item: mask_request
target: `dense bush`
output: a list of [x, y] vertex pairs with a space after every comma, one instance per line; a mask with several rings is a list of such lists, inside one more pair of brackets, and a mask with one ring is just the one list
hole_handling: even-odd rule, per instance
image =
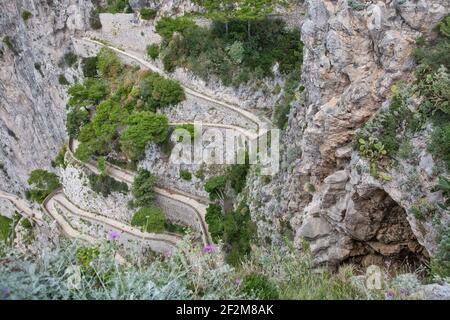
[[[292, 73], [299, 77], [302, 60], [302, 48], [299, 31], [286, 31], [285, 22], [279, 19], [266, 19], [254, 21], [252, 36], [248, 38], [247, 21], [233, 20], [228, 23], [229, 33], [224, 33], [224, 24], [216, 21], [210, 29], [199, 27], [186, 17], [180, 18], [163, 18], [158, 22], [156, 30], [164, 38], [161, 54], [165, 69], [170, 72], [178, 66], [187, 68], [207, 81], [213, 75], [217, 76], [226, 85], [238, 85], [252, 79], [257, 79], [273, 75], [272, 70], [273, 66], [278, 63], [280, 73], [287, 74]], [[181, 33], [180, 37], [173, 37], [174, 32]]]
[[143, 7], [140, 10], [140, 17], [145, 20], [151, 20], [155, 18], [157, 14], [157, 10], [151, 8]]
[[89, 120], [90, 120], [88, 111], [84, 108], [74, 108], [74, 109], [70, 111], [67, 115], [66, 124], [66, 128], [69, 136], [73, 138], [77, 138], [80, 132], [80, 128], [89, 122]]
[[81, 65], [84, 77], [95, 77], [98, 75], [97, 70], [97, 56], [92, 56], [94, 57], [86, 57], [82, 59]]
[[210, 204], [207, 208], [205, 218], [206, 223], [208, 224], [208, 230], [211, 235], [212, 239], [217, 244], [222, 238], [224, 230], [224, 215], [222, 207], [218, 205], [214, 204]]
[[169, 131], [168, 120], [165, 115], [157, 114], [147, 111], [134, 113], [129, 116], [125, 122], [128, 126], [123, 132], [120, 139], [120, 144], [123, 151], [133, 160], [141, 160], [145, 155], [145, 148], [148, 142], [151, 141], [157, 144], [164, 142], [167, 138]]
[[60, 74], [58, 77], [58, 80], [59, 84], [60, 84], [65, 86], [70, 84], [70, 83], [67, 79], [64, 74]]
[[78, 60], [78, 56], [76, 54], [72, 52], [69, 52], [65, 54], [63, 58], [66, 65], [70, 67], [73, 67]]
[[138, 210], [133, 216], [131, 222], [131, 226], [137, 226], [142, 227], [143, 231], [154, 233], [162, 233], [165, 229], [165, 217], [161, 209], [156, 207], [146, 207]]
[[256, 227], [254, 223], [251, 219], [250, 211], [244, 200], [238, 206], [238, 208], [234, 211], [225, 213], [224, 222], [224, 234], [223, 232], [224, 249], [226, 253], [226, 261], [231, 265], [236, 266], [240, 265], [251, 252], [251, 244], [256, 238]]
[[180, 172], [180, 178], [184, 179], [182, 180], [191, 181], [192, 179], [192, 174], [189, 170], [183, 169], [181, 169]]
[[13, 220], [7, 217], [0, 214], [0, 241], [9, 242], [10, 238], [11, 239], [13, 224]]
[[28, 10], [23, 9], [21, 12], [21, 16], [24, 21], [26, 21], [30, 18], [32, 17], [31, 11], [30, 13]]
[[224, 194], [227, 182], [227, 178], [224, 176], [216, 176], [210, 178], [206, 181], [204, 186], [205, 190], [209, 193], [209, 198], [212, 200], [216, 200], [224, 197]]
[[246, 184], [246, 180], [249, 168], [248, 160], [247, 158], [246, 164], [235, 164], [230, 166], [227, 171], [227, 176], [230, 182], [231, 187], [237, 194], [241, 192], [245, 186]]
[[72, 86], [68, 89], [68, 93], [70, 96], [68, 104], [73, 107], [79, 107], [83, 106], [85, 107], [93, 105], [97, 105], [100, 101], [104, 99], [108, 93], [109, 89], [107, 83], [99, 79], [87, 78], [83, 84], [76, 84]]
[[[193, 124], [180, 124], [182, 125], [177, 125], [175, 129], [178, 130], [185, 130], [189, 133], [190, 139], [190, 140], [192, 143], [195, 135], [195, 128]], [[183, 140], [183, 135], [180, 135], [177, 142], [182, 142]], [[183, 133], [184, 135], [184, 132]]]
[[163, 77], [155, 73], [147, 73], [145, 77], [141, 80], [140, 85], [140, 92], [142, 100], [144, 101], [146, 110], [150, 111], [154, 111], [158, 108], [162, 108], [175, 105], [182, 101], [185, 98], [183, 89], [178, 82], [170, 79], [166, 79]]
[[255, 296], [260, 299], [265, 300], [274, 300], [279, 298], [279, 294], [276, 287], [272, 281], [266, 276], [259, 274], [253, 273], [246, 276], [243, 281], [243, 291], [251, 296]]
[[60, 183], [57, 175], [51, 172], [44, 170], [40, 169], [36, 169], [31, 172], [27, 183], [31, 186], [27, 193], [31, 200], [33, 200], [37, 202], [42, 203], [49, 194], [53, 191], [60, 187]]
[[182, 32], [190, 28], [195, 28], [196, 24], [190, 19], [186, 17], [173, 18], [167, 17], [163, 17], [157, 22], [156, 29], [157, 33], [161, 35], [166, 41], [170, 40], [172, 37], [174, 32]]
[[65, 157], [65, 155], [67, 151], [67, 146], [65, 143], [61, 148], [56, 157], [55, 156], [55, 160], [51, 162], [52, 167], [57, 167], [66, 168]]
[[109, 196], [113, 192], [117, 192], [125, 194], [128, 192], [128, 188], [127, 184], [116, 180], [110, 176], [91, 174], [88, 177], [91, 189], [97, 193], [101, 194], [105, 197]]
[[97, 67], [98, 71], [102, 76], [106, 78], [113, 79], [117, 78], [122, 72], [124, 70], [124, 66], [121, 62], [117, 55], [110, 49], [103, 47], [100, 51], [97, 56]]
[[132, 193], [134, 197], [134, 206], [149, 207], [153, 206], [154, 196], [154, 191], [153, 189], [155, 185], [156, 181], [155, 176], [148, 171], [143, 169], [139, 169], [134, 179], [132, 187]]
[[155, 60], [159, 55], [159, 46], [156, 44], [151, 44], [146, 47], [147, 54], [151, 59]]
[[90, 12], [89, 23], [92, 29], [97, 30], [101, 29], [102, 27], [102, 26], [99, 14], [100, 14], [99, 10], [97, 8], [93, 8]]
[[428, 145], [428, 149], [432, 155], [443, 161], [448, 169], [450, 169], [450, 122], [449, 124], [435, 127], [432, 133], [431, 138], [430, 144]]

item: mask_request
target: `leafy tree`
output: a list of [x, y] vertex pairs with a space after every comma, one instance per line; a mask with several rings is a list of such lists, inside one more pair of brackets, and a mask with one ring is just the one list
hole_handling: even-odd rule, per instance
[[108, 87], [104, 81], [97, 79], [89, 78], [85, 80], [84, 84], [78, 84], [71, 86], [68, 90], [70, 97], [68, 102], [70, 106], [75, 107], [84, 107], [97, 104], [106, 97], [108, 91]]
[[156, 10], [151, 8], [144, 7], [140, 9], [140, 15], [143, 20], [151, 20], [155, 18], [157, 14], [157, 12]]
[[148, 56], [153, 60], [154, 60], [158, 57], [159, 53], [159, 46], [156, 44], [151, 44], [146, 47], [147, 53]]
[[180, 84], [176, 81], [170, 79], [166, 79], [159, 75], [155, 73], [149, 73], [140, 81], [140, 90], [141, 98], [144, 100], [147, 111], [154, 111], [158, 108], [169, 107], [167, 106], [175, 105], [182, 101], [185, 97], [183, 89]]
[[49, 194], [53, 191], [60, 187], [60, 183], [57, 175], [51, 172], [44, 170], [40, 169], [36, 169], [31, 172], [28, 180], [28, 184], [32, 187], [28, 190], [28, 194], [31, 199], [40, 203], [42, 203]]
[[90, 174], [88, 178], [89, 180], [90, 186], [93, 191], [100, 194], [105, 197], [109, 196], [113, 192], [117, 192], [125, 194], [128, 193], [128, 186], [126, 183], [118, 181], [111, 177], [107, 175], [102, 175]]
[[156, 207], [146, 207], [138, 210], [133, 216], [131, 222], [131, 226], [137, 226], [142, 227], [143, 230], [147, 232], [158, 233], [165, 231], [165, 226], [166, 220], [164, 215], [161, 209]]
[[115, 53], [111, 49], [103, 47], [100, 51], [97, 56], [97, 67], [99, 72], [102, 76], [110, 79], [114, 79], [118, 77], [122, 72], [124, 68], [123, 64], [121, 62]]
[[68, 133], [70, 137], [75, 138], [77, 138], [80, 132], [80, 128], [89, 122], [89, 120], [90, 120], [88, 111], [84, 108], [73, 108], [67, 115], [66, 124], [66, 128]]
[[204, 185], [205, 191], [207, 191], [211, 200], [216, 200], [222, 198], [223, 198], [225, 191], [227, 180], [228, 179], [224, 176], [216, 176], [208, 179]]
[[133, 182], [132, 189], [132, 193], [134, 197], [134, 206], [150, 207], [153, 205], [154, 193], [153, 189], [155, 185], [156, 181], [156, 177], [148, 171], [143, 169], [139, 169], [135, 178]]
[[248, 37], [251, 38], [251, 25], [252, 21], [256, 21], [265, 17], [273, 11], [275, 0], [240, 0], [239, 9], [237, 13], [237, 17], [242, 20], [247, 21], [247, 27]]
[[227, 175], [230, 182], [230, 184], [233, 189], [237, 194], [241, 192], [245, 186], [246, 184], [246, 178], [248, 173], [249, 167], [248, 161], [246, 161], [246, 164], [235, 164], [229, 167], [227, 171]]
[[157, 114], [147, 111], [136, 113], [129, 116], [125, 123], [129, 125], [123, 132], [120, 138], [121, 149], [133, 160], [141, 159], [144, 155], [146, 146], [149, 140], [157, 144], [164, 142], [167, 138], [169, 131], [168, 120], [165, 115]]
[[83, 58], [81, 64], [84, 77], [88, 78], [89, 77], [96, 77], [97, 75], [97, 56], [92, 56], [94, 57], [89, 57]]
[[185, 17], [172, 18], [168, 17], [162, 17], [158, 22], [156, 26], [156, 30], [158, 34], [160, 34], [167, 42], [171, 39], [174, 32], [181, 32], [189, 28], [195, 28], [196, 26], [195, 22], [192, 19]]
[[229, 23], [231, 20], [236, 18], [236, 14], [238, 6], [240, 1], [238, 0], [194, 0], [193, 2], [198, 4], [205, 8], [207, 12], [206, 16], [213, 20], [218, 20], [224, 22], [226, 34], [228, 35], [229, 29]]

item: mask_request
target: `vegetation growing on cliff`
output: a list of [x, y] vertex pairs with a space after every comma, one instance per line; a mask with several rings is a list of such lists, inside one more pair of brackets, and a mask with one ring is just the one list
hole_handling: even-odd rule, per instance
[[36, 169], [31, 172], [29, 177], [28, 182], [31, 188], [26, 191], [27, 198], [28, 198], [41, 204], [49, 194], [61, 186], [57, 175], [51, 172], [44, 170], [40, 169]]
[[[385, 150], [385, 154], [370, 161], [378, 163], [377, 168], [384, 161], [395, 158], [404, 140], [410, 138], [418, 132], [425, 132], [427, 124], [432, 123], [432, 129], [428, 146], [428, 150], [435, 160], [441, 161], [446, 168], [450, 170], [450, 58], [448, 54], [450, 47], [450, 37], [445, 34], [448, 18], [445, 18], [438, 28], [439, 32], [435, 38], [427, 40], [423, 38], [417, 39], [417, 46], [413, 51], [413, 55], [417, 62], [414, 83], [410, 84], [400, 83], [393, 87], [393, 95], [389, 108], [381, 111], [371, 120], [364, 125], [355, 138], [355, 146], [363, 151], [369, 139], [375, 139], [379, 147]], [[417, 108], [412, 107], [419, 98], [420, 103]], [[362, 154], [370, 159], [367, 154]]]
[[273, 76], [273, 66], [278, 63], [279, 72], [286, 75], [292, 74], [299, 78], [302, 61], [302, 47], [299, 30], [288, 31], [283, 20], [262, 18], [253, 21], [251, 37], [247, 36], [248, 20], [242, 19], [235, 19], [226, 22], [228, 33], [223, 32], [226, 23], [216, 19], [210, 29], [197, 26], [193, 21], [186, 17], [179, 18], [161, 18], [156, 27], [157, 32], [164, 38], [161, 47], [161, 56], [166, 70], [170, 72], [177, 67], [186, 67], [202, 78], [208, 80], [213, 76], [217, 77], [226, 85], [238, 85], [253, 80]]
[[83, 84], [76, 84], [68, 89], [70, 109], [67, 116], [67, 131], [72, 138], [76, 138], [81, 142], [76, 152], [76, 156], [83, 161], [87, 161], [94, 156], [107, 156], [111, 151], [121, 152], [133, 161], [141, 159], [144, 155], [145, 147], [148, 141], [152, 141], [157, 144], [164, 142], [168, 135], [168, 119], [163, 115], [155, 113], [157, 109], [169, 107], [178, 103], [184, 99], [184, 92], [180, 85], [175, 81], [163, 78], [157, 74], [124, 65], [112, 51], [103, 48], [96, 57], [83, 59], [82, 66], [86, 78]]

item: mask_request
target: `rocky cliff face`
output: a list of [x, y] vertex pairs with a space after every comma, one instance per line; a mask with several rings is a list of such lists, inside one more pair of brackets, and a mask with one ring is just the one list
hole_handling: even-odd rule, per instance
[[[302, 39], [305, 45], [302, 79], [306, 88], [303, 103], [291, 112], [288, 129], [283, 140], [295, 142], [284, 150], [283, 171], [269, 183], [264, 185], [258, 177], [251, 178], [250, 192], [255, 195], [252, 210], [261, 234], [270, 237], [276, 244], [288, 233], [292, 233], [299, 248], [302, 239], [308, 240], [317, 262], [338, 263], [348, 259], [363, 259], [382, 261], [385, 257], [421, 259], [434, 251], [434, 239], [431, 224], [419, 224], [408, 211], [414, 197], [401, 187], [402, 181], [408, 180], [408, 172], [400, 170], [390, 173], [394, 182], [384, 183], [356, 170], [360, 157], [352, 151], [351, 142], [356, 130], [390, 99], [390, 88], [396, 81], [409, 78], [414, 67], [410, 54], [417, 37], [431, 32], [432, 28], [449, 12], [449, 1], [346, 1], [310, 0], [306, 2], [308, 19], [302, 25]], [[425, 172], [431, 168], [417, 166], [424, 191], [435, 179]], [[424, 147], [421, 157], [427, 157]]]
[[[77, 61], [70, 67], [64, 60], [64, 54], [71, 52], [71, 35], [87, 28], [90, 6], [90, 1], [66, 0], [59, 1], [45, 0], [2, 1], [0, 16], [0, 37], [3, 41], [0, 45], [0, 131], [0, 189], [18, 192], [23, 191], [29, 172], [36, 168], [49, 168], [52, 160], [66, 139], [66, 132], [64, 123], [66, 98], [65, 87], [59, 83], [59, 75], [64, 75], [69, 82], [73, 82], [79, 74]], [[24, 11], [30, 11], [31, 15], [27, 20], [21, 16]]]

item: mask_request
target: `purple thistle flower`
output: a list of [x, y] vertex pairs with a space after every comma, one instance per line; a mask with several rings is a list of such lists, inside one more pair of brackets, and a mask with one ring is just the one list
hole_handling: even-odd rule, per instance
[[108, 233], [107, 239], [110, 241], [114, 241], [118, 239], [119, 235], [119, 233], [115, 230], [110, 230]]
[[406, 290], [404, 288], [400, 288], [400, 291], [399, 289], [400, 296], [405, 297], [406, 295]]
[[212, 245], [206, 245], [205, 247], [204, 245], [203, 252], [204, 253], [210, 253], [214, 251], [215, 249], [216, 248]]
[[234, 284], [238, 286], [240, 285], [242, 281], [240, 280], [242, 279], [237, 278], [239, 279], [235, 279]]
[[394, 291], [390, 289], [388, 291], [387, 289], [386, 296], [389, 298], [393, 298], [394, 296]]

